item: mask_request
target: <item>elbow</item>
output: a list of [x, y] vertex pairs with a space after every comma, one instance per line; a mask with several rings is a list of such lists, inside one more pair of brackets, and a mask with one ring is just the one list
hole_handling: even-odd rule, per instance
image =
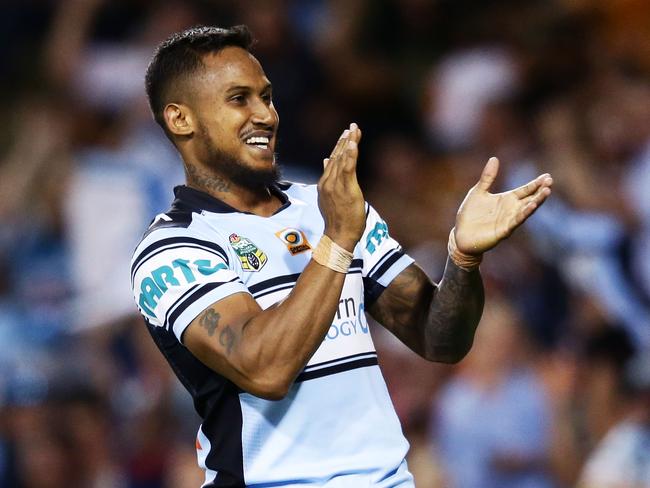
[[256, 397], [267, 400], [276, 401], [284, 399], [289, 393], [300, 370], [291, 363], [280, 361], [273, 357], [262, 357], [259, 353], [252, 356], [242, 355], [237, 364], [237, 385], [246, 392]]
[[468, 351], [463, 352], [458, 352], [448, 353], [435, 358], [433, 361], [437, 362], [451, 365], [458, 364], [466, 356]]
[[286, 397], [288, 393], [290, 388], [284, 388], [280, 387], [274, 388], [268, 388], [258, 388], [249, 392], [255, 396], [267, 400], [274, 401], [278, 401], [282, 400]]
[[458, 364], [461, 360], [465, 358], [471, 349], [473, 341], [469, 341], [464, 343], [446, 347], [434, 347], [432, 351], [424, 357], [429, 361], [453, 365], [454, 364]]
[[293, 383], [293, 379], [280, 377], [275, 379], [267, 378], [265, 379], [259, 378], [252, 382], [244, 389], [249, 393], [255, 396], [266, 400], [277, 401], [284, 399], [289, 392]]

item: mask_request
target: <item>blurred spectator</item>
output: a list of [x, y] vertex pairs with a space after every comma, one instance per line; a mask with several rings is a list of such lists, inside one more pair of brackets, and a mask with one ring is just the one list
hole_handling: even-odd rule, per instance
[[625, 363], [626, 367], [617, 367], [613, 386], [621, 391], [625, 398], [625, 404], [619, 420], [612, 426], [590, 455], [586, 463], [578, 485], [581, 488], [621, 488], [650, 487], [650, 357], [646, 354], [638, 354], [635, 358]]
[[[71, 293], [70, 275], [61, 208], [62, 197], [70, 166], [68, 138], [70, 127], [70, 119], [59, 102], [48, 98], [46, 94], [36, 95], [30, 93], [16, 108], [12, 129], [14, 140], [0, 165], [0, 218], [4, 224], [0, 233], [0, 260], [5, 271], [3, 278], [7, 282], [0, 295], [7, 298], [5, 310], [19, 322], [13, 330], [19, 343], [18, 348], [29, 343], [42, 345], [56, 338], [65, 328], [69, 318], [65, 304]], [[6, 349], [9, 354], [16, 353], [6, 342], [0, 349]], [[5, 330], [13, 327], [8, 323]]]
[[47, 68], [51, 79], [74, 94], [74, 102], [80, 105], [79, 112], [85, 116], [72, 156], [76, 164], [70, 179], [64, 204], [64, 212], [76, 298], [72, 306], [75, 319], [73, 326], [78, 329], [106, 324], [132, 314], [132, 308], [128, 284], [130, 255], [139, 233], [151, 216], [163, 210], [167, 197], [174, 185], [182, 182], [182, 167], [173, 149], [153, 123], [144, 99], [143, 74], [155, 45], [166, 32], [181, 29], [196, 22], [198, 15], [191, 4], [171, 3], [164, 9], [153, 9], [137, 34], [118, 41], [95, 42], [92, 35], [93, 22], [102, 5], [102, 0], [84, 1], [70, 0], [62, 4], [54, 21], [48, 47]]
[[74, 462], [74, 470], [79, 486], [93, 488], [124, 488], [128, 486], [126, 476], [121, 469], [114, 440], [111, 435], [113, 419], [105, 398], [91, 386], [84, 384], [78, 378], [65, 378], [65, 383], [55, 386], [48, 399], [52, 410], [52, 417], [60, 429], [64, 429], [69, 443], [69, 456]]
[[548, 434], [551, 421], [551, 414], [541, 381], [530, 363], [530, 350], [526, 346], [527, 340], [519, 318], [507, 302], [492, 297], [488, 303], [475, 340], [475, 344], [459, 372], [442, 389], [433, 413], [432, 439], [440, 454], [447, 472], [448, 482], [446, 486], [461, 488], [534, 488], [552, 487], [549, 460], [550, 439]]
[[636, 93], [635, 83], [618, 73], [600, 72], [585, 88], [589, 97], [562, 98], [548, 103], [538, 116], [538, 136], [541, 146], [541, 153], [509, 172], [508, 184], [517, 184], [535, 170], [541, 159], [559, 181], [554, 199], [541, 209], [529, 226], [533, 237], [534, 251], [549, 264], [554, 263], [570, 287], [591, 295], [603, 305], [611, 320], [621, 323], [642, 347], [650, 347], [650, 309], [647, 298], [637, 284], [638, 275], [627, 262], [626, 255], [630, 240], [638, 243], [637, 231], [642, 199], [624, 198], [624, 179], [631, 155], [639, 154], [648, 139], [647, 129], [638, 129], [638, 122], [647, 118], [649, 109], [631, 109], [637, 103], [628, 98], [631, 93]]
[[569, 343], [565, 342], [562, 349], [551, 354], [543, 364], [544, 379], [548, 390], [552, 395], [553, 413], [553, 439], [552, 462], [557, 479], [567, 486], [575, 486], [583, 465], [590, 453], [610, 429], [625, 415], [627, 399], [621, 380], [625, 364], [634, 353], [635, 347], [624, 329], [608, 322], [606, 316], [595, 301], [587, 295], [578, 295], [571, 298], [578, 311], [569, 319], [575, 327]]
[[451, 53], [438, 64], [432, 74], [429, 83], [429, 92], [430, 108], [424, 115], [431, 139], [438, 146], [447, 149], [461, 149], [473, 146], [477, 141], [478, 126], [483, 110], [491, 103], [507, 97], [518, 89], [518, 67], [509, 52], [499, 46], [478, 46], [472, 49]]

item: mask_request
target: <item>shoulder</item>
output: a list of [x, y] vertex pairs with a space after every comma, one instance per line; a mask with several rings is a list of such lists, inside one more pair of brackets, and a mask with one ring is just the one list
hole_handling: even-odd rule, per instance
[[199, 214], [194, 209], [180, 201], [176, 199], [168, 210], [155, 216], [143, 236], [142, 240], [144, 240], [151, 234], [158, 230], [169, 228], [187, 229], [192, 223], [195, 216]]
[[230, 260], [226, 250], [227, 242], [224, 236], [206, 222], [202, 214], [178, 205], [173, 205], [171, 209], [156, 216], [146, 231], [133, 253], [131, 263], [132, 277], [143, 263], [161, 255], [185, 255], [189, 251], [192, 256], [204, 257], [206, 253], [219, 258], [228, 265]]

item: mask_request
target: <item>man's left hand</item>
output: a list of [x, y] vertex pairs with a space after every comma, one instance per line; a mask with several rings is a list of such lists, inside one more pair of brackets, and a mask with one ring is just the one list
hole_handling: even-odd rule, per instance
[[503, 193], [491, 194], [489, 190], [497, 176], [500, 161], [495, 157], [491, 157], [488, 161], [482, 172], [480, 180], [468, 193], [457, 212], [455, 228], [455, 239], [458, 250], [468, 255], [479, 255], [493, 248], [502, 240], [506, 238], [520, 225], [539, 208], [550, 194], [553, 181], [549, 174], [541, 175], [521, 187]]

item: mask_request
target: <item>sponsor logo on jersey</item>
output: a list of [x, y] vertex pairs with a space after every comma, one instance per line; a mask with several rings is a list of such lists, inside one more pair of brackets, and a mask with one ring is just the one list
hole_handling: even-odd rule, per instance
[[232, 233], [229, 237], [230, 244], [240, 260], [244, 271], [259, 271], [266, 263], [268, 259], [265, 253], [255, 245], [252, 241], [247, 238], [234, 233]]
[[294, 255], [310, 250], [312, 248], [305, 235], [301, 230], [292, 228], [286, 228], [274, 234], [287, 246], [290, 253]]
[[140, 285], [141, 292], [139, 298], [139, 304], [142, 309], [151, 316], [155, 316], [153, 310], [158, 305], [159, 301], [170, 288], [184, 286], [184, 285], [194, 283], [200, 275], [209, 276], [221, 270], [227, 269], [226, 265], [219, 262], [215, 263], [208, 259], [198, 259], [193, 261], [178, 258], [170, 263], [156, 268], [148, 275], [143, 278]]
[[356, 304], [355, 298], [348, 297], [340, 300], [336, 314], [332, 323], [323, 341], [331, 341], [337, 339], [342, 339], [349, 336], [354, 336], [364, 334], [369, 334], [369, 329], [365, 314], [365, 308], [363, 303]]
[[366, 248], [369, 253], [373, 254], [380, 245], [388, 236], [388, 228], [385, 222], [380, 221], [375, 224], [373, 229], [369, 232], [366, 238]]

